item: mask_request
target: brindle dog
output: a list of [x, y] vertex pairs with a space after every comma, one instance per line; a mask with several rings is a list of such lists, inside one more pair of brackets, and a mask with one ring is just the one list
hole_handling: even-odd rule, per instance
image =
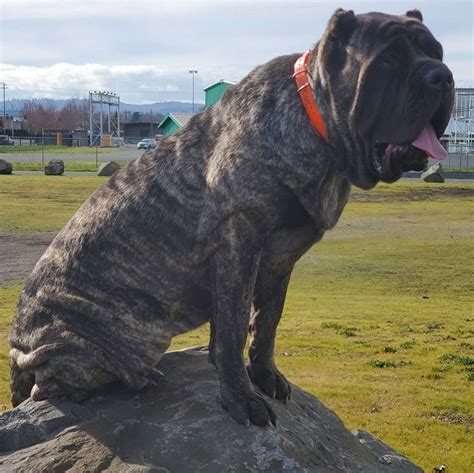
[[[238, 423], [264, 425], [275, 423], [275, 416], [268, 402], [253, 386], [272, 398], [287, 401], [291, 388], [274, 363], [274, 342], [292, 269], [299, 258], [335, 225], [349, 197], [351, 184], [368, 190], [380, 181], [395, 182], [405, 170], [422, 168], [427, 158], [426, 152], [410, 144], [430, 123], [439, 138], [447, 125], [453, 102], [453, 81], [450, 71], [442, 62], [442, 47], [423, 24], [420, 12], [413, 10], [402, 16], [373, 13], [355, 16], [352, 11], [336, 10], [312, 54], [309, 69], [314, 98], [324, 118], [329, 137], [327, 142], [313, 129], [296, 89], [292, 68], [300, 54], [279, 57], [259, 67], [225, 93], [220, 103], [194, 116], [181, 131], [163, 140], [159, 147], [116, 174], [86, 201], [54, 240], [32, 272], [21, 295], [10, 340], [11, 388], [14, 407], [30, 396], [34, 399], [65, 398], [77, 401], [118, 380], [138, 391], [155, 378], [154, 368], [173, 337], [211, 321], [210, 360], [216, 367], [220, 383], [222, 405]], [[248, 330], [251, 336], [248, 365], [244, 363], [243, 351]]]

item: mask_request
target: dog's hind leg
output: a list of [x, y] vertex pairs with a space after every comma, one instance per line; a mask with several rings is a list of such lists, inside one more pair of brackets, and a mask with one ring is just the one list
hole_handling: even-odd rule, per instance
[[60, 342], [43, 345], [28, 353], [14, 348], [10, 351], [10, 361], [12, 376], [12, 404], [17, 405], [30, 396], [35, 401], [47, 399], [66, 399], [77, 402], [89, 397], [91, 393], [109, 384], [117, 378], [105, 370], [98, 364], [97, 357], [91, 356], [92, 350], [71, 343], [69, 344]]
[[14, 408], [28, 398], [35, 382], [34, 375], [32, 372], [28, 372], [20, 369], [14, 357], [10, 355], [9, 365], [10, 363], [10, 376], [11, 402]]
[[66, 383], [63, 380], [53, 377], [42, 378], [40, 382], [35, 383], [31, 390], [31, 397], [34, 401], [38, 401], [48, 399], [66, 399], [75, 402], [79, 402], [85, 399], [91, 395], [91, 391], [90, 391], [72, 386]]
[[35, 370], [35, 383], [31, 391], [31, 396], [33, 400], [37, 401], [45, 399], [66, 399], [75, 402], [79, 402], [89, 397], [95, 392], [103, 388], [117, 379], [116, 377], [107, 372], [96, 363], [94, 357], [86, 357], [85, 353], [80, 353], [71, 348], [71, 353], [57, 356]]

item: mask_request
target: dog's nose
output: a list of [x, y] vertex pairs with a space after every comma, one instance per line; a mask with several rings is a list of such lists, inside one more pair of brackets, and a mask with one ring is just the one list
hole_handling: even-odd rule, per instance
[[424, 79], [427, 84], [438, 89], [445, 90], [453, 86], [453, 77], [451, 72], [447, 66], [441, 63], [437, 65], [430, 68], [425, 74]]

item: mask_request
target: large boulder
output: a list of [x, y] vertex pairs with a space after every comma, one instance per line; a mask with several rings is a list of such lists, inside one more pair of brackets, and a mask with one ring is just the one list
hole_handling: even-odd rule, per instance
[[62, 160], [58, 159], [51, 159], [47, 164], [44, 169], [45, 176], [46, 175], [62, 175], [64, 172], [64, 163]]
[[120, 164], [114, 161], [110, 161], [101, 165], [98, 170], [97, 173], [98, 176], [110, 176], [120, 169]]
[[441, 163], [436, 163], [432, 166], [426, 171], [421, 174], [421, 179], [426, 182], [444, 183], [445, 180]]
[[308, 472], [421, 473], [421, 469], [366, 432], [356, 430], [354, 434], [347, 430], [337, 416], [309, 394], [293, 385], [292, 400], [285, 405], [277, 401], [270, 401], [278, 416], [277, 428], [246, 427], [235, 423], [220, 406], [218, 381], [214, 367], [207, 362], [207, 353], [196, 349], [165, 354], [158, 366], [166, 378], [156, 386], [138, 393], [119, 391], [78, 404], [62, 401], [25, 402], [0, 416], [0, 467], [0, 471], [62, 472], [66, 471], [155, 472]]
[[2, 159], [0, 159], [0, 174], [9, 175], [13, 174], [12, 173], [12, 164], [6, 160]]

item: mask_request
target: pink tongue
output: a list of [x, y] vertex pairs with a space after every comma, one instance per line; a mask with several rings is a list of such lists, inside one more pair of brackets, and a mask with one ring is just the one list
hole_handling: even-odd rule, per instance
[[412, 145], [424, 151], [432, 158], [440, 160], [444, 160], [448, 157], [448, 153], [445, 149], [441, 144], [437, 137], [431, 124], [428, 124], [423, 130], [420, 134], [412, 143]]

